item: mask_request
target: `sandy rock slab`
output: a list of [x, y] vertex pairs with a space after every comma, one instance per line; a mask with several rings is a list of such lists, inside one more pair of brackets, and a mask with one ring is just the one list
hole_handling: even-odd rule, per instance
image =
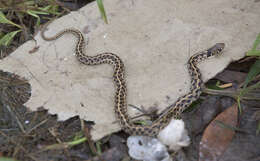
[[[223, 56], [211, 59], [200, 64], [204, 82], [208, 80], [221, 71], [232, 61], [242, 58], [251, 47], [260, 28], [260, 2], [252, 0], [235, 0], [231, 1], [221, 0], [216, 1], [200, 0], [166, 0], [162, 1], [152, 0], [103, 0], [109, 21], [108, 25], [104, 24], [95, 2], [88, 5], [77, 11], [58, 19], [49, 25], [46, 36], [50, 36], [65, 28], [72, 27], [80, 29], [89, 40], [86, 50], [86, 54], [93, 55], [102, 52], [112, 52], [118, 54], [125, 63], [128, 89], [128, 103], [141, 107], [147, 108], [156, 106], [161, 110], [176, 101], [178, 97], [188, 92], [190, 85], [190, 80], [186, 66], [187, 59], [195, 53], [208, 48], [218, 42], [224, 42], [226, 46]], [[35, 38], [40, 46], [37, 52], [30, 54], [29, 52], [34, 46], [34, 42], [28, 41], [0, 63], [0, 68], [6, 71], [13, 72], [28, 79], [32, 86], [32, 97], [26, 104], [30, 109], [34, 110], [41, 106], [48, 108], [50, 113], [58, 114], [60, 120], [65, 120], [78, 114], [82, 119], [94, 121], [96, 124], [92, 133], [94, 139], [98, 139], [112, 132], [120, 130], [120, 126], [115, 122], [114, 107], [114, 96], [115, 90], [112, 80], [112, 67], [108, 65], [88, 66], [80, 64], [75, 57], [74, 52], [76, 39], [70, 34], [64, 36], [58, 40], [50, 42], [43, 41], [39, 34]], [[136, 112], [131, 108], [127, 108], [132, 117]]]

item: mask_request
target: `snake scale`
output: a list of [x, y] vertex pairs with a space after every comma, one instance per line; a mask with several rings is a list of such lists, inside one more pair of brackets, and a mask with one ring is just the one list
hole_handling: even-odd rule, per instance
[[116, 87], [115, 100], [115, 113], [124, 131], [132, 135], [156, 136], [160, 130], [167, 126], [171, 119], [174, 118], [179, 119], [181, 114], [193, 101], [197, 100], [201, 93], [202, 89], [203, 82], [201, 78], [201, 74], [197, 65], [201, 61], [212, 56], [221, 54], [224, 48], [224, 43], [217, 43], [212, 47], [204, 51], [198, 53], [190, 57], [188, 61], [188, 69], [191, 79], [191, 83], [190, 92], [180, 97], [174, 104], [169, 107], [167, 111], [163, 112], [158, 119], [157, 119], [150, 125], [138, 125], [131, 122], [130, 118], [127, 112], [127, 105], [126, 101], [127, 93], [127, 89], [126, 82], [124, 76], [124, 65], [122, 60], [116, 55], [112, 53], [103, 53], [93, 56], [89, 56], [85, 54], [85, 40], [83, 34], [78, 30], [73, 28], [65, 29], [59, 32], [55, 35], [51, 37], [46, 37], [44, 33], [46, 27], [42, 30], [41, 35], [44, 40], [49, 41], [55, 40], [59, 38], [63, 35], [67, 33], [71, 33], [77, 37], [76, 51], [76, 56], [79, 61], [84, 64], [87, 65], [112, 64], [114, 68], [113, 79]]

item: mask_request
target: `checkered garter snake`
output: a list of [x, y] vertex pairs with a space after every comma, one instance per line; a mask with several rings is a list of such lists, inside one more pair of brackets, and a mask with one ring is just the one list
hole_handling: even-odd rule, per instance
[[224, 47], [224, 43], [217, 43], [212, 47], [204, 51], [198, 53], [190, 57], [188, 61], [188, 68], [191, 79], [191, 85], [190, 92], [179, 98], [174, 104], [169, 107], [167, 111], [160, 115], [161, 116], [150, 125], [139, 125], [132, 123], [129, 116], [127, 112], [127, 105], [126, 101], [127, 93], [127, 89], [125, 80], [124, 75], [124, 65], [122, 60], [116, 55], [112, 53], [103, 53], [93, 56], [89, 56], [85, 54], [85, 40], [83, 34], [79, 30], [71, 28], [72, 29], [65, 29], [59, 32], [55, 35], [51, 37], [47, 37], [43, 34], [47, 26], [45, 26], [41, 33], [42, 38], [47, 41], [55, 40], [67, 33], [71, 33], [77, 37], [76, 50], [76, 58], [82, 63], [86, 65], [90, 65], [109, 64], [113, 65], [114, 69], [113, 78], [116, 88], [115, 99], [115, 113], [124, 131], [132, 135], [156, 136], [160, 130], [167, 126], [172, 118], [179, 118], [181, 113], [194, 101], [198, 99], [202, 91], [202, 87], [203, 83], [199, 69], [196, 65], [201, 61], [207, 58], [212, 56], [221, 54]]

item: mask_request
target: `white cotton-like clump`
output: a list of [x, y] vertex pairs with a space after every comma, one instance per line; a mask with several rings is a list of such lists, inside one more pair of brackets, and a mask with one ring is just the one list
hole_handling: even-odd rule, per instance
[[167, 150], [166, 145], [168, 146], [170, 150], [178, 151], [180, 149], [189, 145], [190, 143], [190, 139], [185, 128], [184, 123], [182, 120], [176, 120], [172, 119], [169, 125], [164, 128], [158, 135], [158, 139], [156, 138], [149, 137], [145, 136], [130, 136], [127, 141], [127, 145], [129, 149], [129, 155], [133, 158], [138, 160], [149, 161], [170, 161], [172, 160]]
[[158, 135], [158, 139], [165, 145], [169, 146], [169, 149], [176, 151], [177, 151], [183, 147], [185, 147], [189, 145], [190, 143], [190, 139], [185, 128], [184, 122], [182, 120], [178, 120], [172, 119], [168, 126], [166, 126], [163, 130], [162, 129]]
[[129, 155], [133, 158], [138, 160], [149, 161], [172, 161], [165, 145], [162, 144], [158, 139], [150, 137], [144, 136], [130, 136], [127, 140], [127, 145], [129, 149]]

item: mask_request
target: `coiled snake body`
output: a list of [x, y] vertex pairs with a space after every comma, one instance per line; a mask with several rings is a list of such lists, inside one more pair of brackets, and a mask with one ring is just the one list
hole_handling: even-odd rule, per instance
[[84, 64], [89, 65], [112, 64], [114, 68], [113, 79], [116, 87], [115, 100], [115, 113], [124, 131], [132, 135], [156, 136], [160, 130], [167, 126], [172, 118], [180, 119], [180, 114], [194, 101], [199, 97], [202, 91], [202, 87], [203, 83], [201, 77], [201, 73], [196, 65], [201, 61], [207, 58], [212, 56], [221, 54], [224, 47], [224, 43], [217, 43], [212, 47], [204, 51], [198, 53], [190, 57], [188, 61], [188, 67], [189, 73], [191, 77], [191, 85], [190, 92], [181, 97], [165, 112], [156, 120], [150, 125], [137, 125], [132, 123], [127, 112], [127, 102], [126, 104], [127, 90], [126, 83], [124, 77], [124, 65], [121, 59], [116, 55], [112, 53], [102, 53], [94, 56], [90, 56], [86, 55], [84, 51], [85, 47], [85, 40], [83, 34], [79, 30], [75, 29], [66, 29], [62, 31], [51, 37], [46, 37], [44, 34], [45, 27], [41, 33], [42, 38], [47, 41], [51, 41], [57, 39], [66, 33], [71, 33], [77, 37], [78, 39], [76, 46], [76, 56], [79, 61]]

